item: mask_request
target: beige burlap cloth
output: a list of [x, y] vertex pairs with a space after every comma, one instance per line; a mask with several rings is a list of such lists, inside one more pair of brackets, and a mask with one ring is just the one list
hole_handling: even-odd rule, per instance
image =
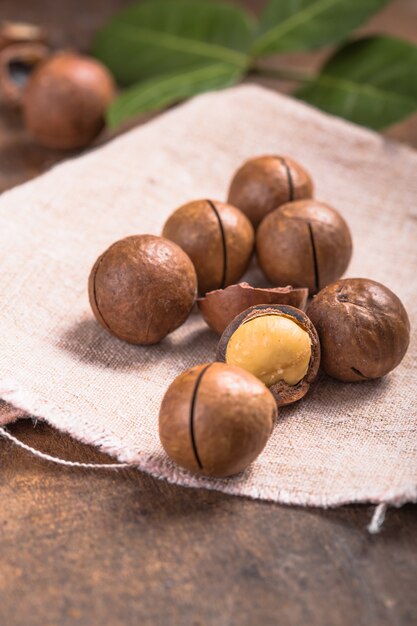
[[[328, 506], [354, 501], [403, 502], [417, 498], [416, 338], [417, 288], [417, 155], [408, 148], [392, 143], [376, 134], [321, 113], [295, 101], [254, 86], [243, 86], [220, 93], [203, 95], [87, 155], [58, 166], [49, 173], [10, 192], [0, 198], [0, 398], [84, 441], [95, 444], [120, 459], [173, 482], [288, 503]], [[383, 282], [401, 297], [411, 316], [414, 339], [401, 367], [381, 381], [345, 385], [320, 375], [306, 400], [282, 410], [266, 450], [245, 473], [227, 481], [197, 478], [173, 466], [163, 453], [157, 435], [159, 403], [169, 383], [186, 367], [213, 359], [217, 341], [197, 314], [157, 347], [136, 347], [117, 340], [100, 327], [93, 318], [87, 299], [87, 276], [97, 256], [115, 240], [133, 233], [160, 233], [165, 218], [177, 205], [201, 196], [224, 200], [232, 172], [246, 158], [267, 152], [293, 156], [310, 170], [316, 182], [316, 196], [340, 209], [352, 229], [355, 249], [348, 275], [368, 277]]]

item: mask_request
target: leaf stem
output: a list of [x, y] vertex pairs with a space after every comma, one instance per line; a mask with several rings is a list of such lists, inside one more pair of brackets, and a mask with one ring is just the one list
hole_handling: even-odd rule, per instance
[[311, 82], [316, 76], [311, 72], [291, 68], [279, 67], [275, 68], [262, 66], [257, 64], [250, 68], [249, 73], [251, 75], [261, 76], [269, 78], [273, 78], [281, 81], [290, 80], [300, 82]]

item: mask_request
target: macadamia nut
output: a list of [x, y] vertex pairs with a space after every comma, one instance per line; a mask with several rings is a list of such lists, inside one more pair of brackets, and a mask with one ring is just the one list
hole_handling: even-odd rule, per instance
[[231, 182], [228, 198], [228, 202], [237, 207], [249, 218], [255, 229], [266, 215], [284, 203], [312, 197], [313, 193], [313, 182], [308, 172], [298, 163], [289, 157], [268, 155], [254, 158], [247, 161], [237, 170]]
[[222, 363], [210, 363], [193, 367], [178, 376], [169, 387], [162, 401], [159, 416], [159, 434], [162, 445], [169, 457], [179, 465], [193, 472], [210, 476], [224, 477], [233, 475], [245, 469], [260, 453], [268, 441], [278, 411], [273, 397], [266, 387], [254, 376], [245, 370]]
[[320, 346], [316, 330], [307, 315], [295, 307], [284, 305], [256, 305], [241, 313], [227, 326], [218, 344], [217, 360], [236, 365], [252, 373], [268, 386], [279, 406], [292, 403], [302, 398], [308, 391], [311, 383], [317, 375], [320, 361]]
[[178, 208], [167, 220], [163, 229], [163, 236], [173, 241], [183, 249], [191, 259], [196, 269], [199, 293], [204, 294], [209, 291], [221, 288], [236, 282], [246, 270], [253, 252], [254, 242], [254, 233], [251, 223], [242, 212], [235, 207], [221, 202], [206, 199], [193, 201]]
[[291, 385], [295, 385], [306, 375], [311, 357], [311, 340], [308, 333], [304, 330], [292, 319], [283, 316], [271, 315], [264, 315], [252, 319], [238, 327], [229, 340], [226, 352], [226, 363], [241, 367], [252, 373], [269, 387], [282, 380]]
[[98, 258], [91, 271], [89, 279], [89, 298], [94, 315], [103, 327], [121, 339], [133, 344], [148, 345], [159, 342], [168, 334], [180, 326], [188, 316], [195, 300], [197, 284], [195, 270], [189, 257], [174, 243], [164, 238], [151, 235], [138, 235], [127, 237], [118, 241], [111, 246]]
[[308, 287], [310, 294], [314, 294], [327, 284], [340, 277], [345, 271], [350, 261], [352, 252], [352, 241], [349, 228], [342, 216], [333, 208], [325, 203], [314, 200], [302, 200], [285, 204], [268, 214], [259, 226], [256, 236], [256, 248], [259, 265], [267, 278], [276, 286], [291, 284], [296, 287]]
[[104, 127], [106, 109], [116, 94], [113, 78], [107, 68], [95, 59], [71, 53], [63, 52], [54, 55], [37, 67], [30, 77], [23, 97], [23, 110], [26, 127], [36, 140], [43, 146], [60, 149], [72, 149], [84, 147], [94, 140]]
[[323, 289], [312, 301], [307, 312], [318, 332], [322, 348], [322, 367], [328, 375], [345, 382], [358, 382], [381, 377], [389, 373], [401, 362], [408, 348], [410, 336], [410, 325], [407, 313], [400, 299], [389, 289], [376, 281], [360, 278], [347, 278], [335, 282]]

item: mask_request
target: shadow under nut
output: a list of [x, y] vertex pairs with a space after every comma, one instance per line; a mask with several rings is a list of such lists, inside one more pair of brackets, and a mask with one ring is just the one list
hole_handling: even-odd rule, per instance
[[343, 218], [335, 209], [324, 203], [313, 200], [303, 200], [285, 204], [266, 216], [256, 232], [256, 251], [259, 264], [266, 277], [275, 285], [285, 285], [290, 284], [296, 287], [308, 287], [310, 294], [317, 293], [321, 288], [337, 279], [346, 271], [352, 255], [352, 240], [349, 228]]
[[90, 274], [89, 281], [89, 298], [94, 315], [101, 325], [117, 337], [130, 343], [145, 345], [156, 343], [181, 325], [189, 315], [195, 299], [197, 282], [194, 268], [189, 258], [176, 244], [163, 238], [150, 235], [140, 235], [125, 238], [115, 243], [97, 259]]
[[243, 370], [220, 363], [211, 363], [193, 367], [177, 377], [167, 390], [161, 405], [159, 417], [159, 434], [162, 445], [169, 457], [180, 466], [195, 473], [216, 477], [225, 477], [233, 475], [245, 469], [260, 453], [268, 441], [277, 412], [276, 405], [273, 398], [265, 386], [253, 376]]
[[193, 201], [178, 208], [168, 219], [163, 228], [163, 236], [177, 243], [190, 257], [195, 267], [198, 280], [198, 289], [201, 294], [224, 287], [237, 281], [247, 269], [253, 251], [254, 241], [254, 231], [248, 219], [236, 208], [225, 203], [205, 199]]
[[315, 326], [319, 335], [322, 349], [322, 367], [328, 375], [345, 382], [357, 382], [382, 377], [394, 369], [403, 359], [409, 344], [410, 326], [407, 312], [398, 297], [384, 285], [370, 279], [349, 278], [339, 280], [323, 289], [313, 300], [306, 312]]

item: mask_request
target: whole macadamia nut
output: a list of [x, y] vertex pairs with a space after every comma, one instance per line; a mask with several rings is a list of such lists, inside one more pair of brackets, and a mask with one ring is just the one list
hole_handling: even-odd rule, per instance
[[238, 281], [247, 268], [253, 251], [254, 241], [254, 232], [251, 224], [242, 212], [233, 206], [218, 201], [206, 200], [196, 200], [180, 207], [169, 217], [163, 229], [163, 236], [177, 243], [189, 256], [194, 264], [197, 274], [199, 294], [203, 294], [209, 291], [221, 288]]
[[406, 310], [397, 296], [385, 286], [372, 280], [359, 278], [346, 278], [325, 287], [313, 300], [307, 312], [317, 330], [320, 339], [322, 351], [322, 366], [325, 372], [336, 379], [347, 382], [364, 381], [381, 377], [393, 370], [402, 360], [408, 348], [410, 331], [410, 325]]
[[159, 415], [159, 434], [162, 445], [169, 457], [180, 466], [195, 473], [218, 477], [225, 477], [233, 475], [245, 469], [260, 453], [268, 441], [277, 412], [275, 401], [266, 387], [253, 375], [237, 367], [229, 366], [222, 363], [211, 363], [193, 367], [177, 377], [167, 390], [162, 402]]
[[296, 287], [307, 287], [312, 295], [339, 277], [346, 271], [352, 255], [352, 241], [350, 231], [344, 219], [335, 209], [324, 203], [314, 200], [302, 200], [285, 204], [267, 215], [257, 230], [256, 239], [256, 248], [259, 265], [266, 276], [274, 285], [281, 286], [290, 284]]
[[86, 146], [98, 135], [104, 126], [104, 114], [115, 94], [115, 88], [113, 78], [107, 69], [95, 59], [71, 53], [57, 53], [38, 66], [29, 79], [23, 99], [23, 113], [27, 129], [40, 144], [47, 147], [61, 149], [74, 149]]
[[89, 279], [89, 297], [91, 306], [95, 316], [102, 326], [119, 338], [131, 343], [144, 345], [157, 343], [181, 325], [188, 317], [196, 297], [197, 280], [193, 264], [187, 255], [174, 243], [164, 238], [151, 235], [140, 235], [127, 237], [110, 246], [97, 260], [91, 271]]
[[222, 335], [218, 346], [217, 355], [218, 360], [247, 370], [261, 380], [270, 390], [279, 406], [292, 403], [302, 398], [308, 391], [311, 383], [316, 377], [320, 362], [320, 346], [316, 330], [306, 314], [292, 306], [280, 305], [258, 305], [250, 308], [239, 315], [231, 322]]
[[277, 156], [261, 156], [247, 161], [238, 169], [233, 178], [229, 189], [228, 202], [237, 207], [247, 216], [256, 228], [265, 216], [282, 204], [296, 200], [309, 198], [313, 197], [313, 182], [308, 172], [298, 163], [289, 157]]

